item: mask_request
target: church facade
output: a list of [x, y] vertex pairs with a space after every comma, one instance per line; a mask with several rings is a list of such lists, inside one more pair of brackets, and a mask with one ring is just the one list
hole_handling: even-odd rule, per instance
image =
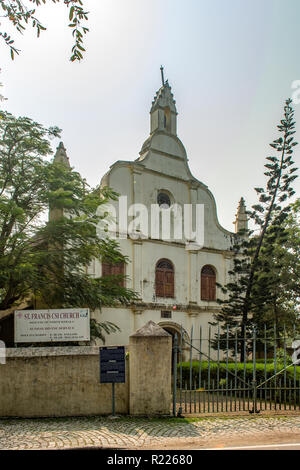
[[[164, 81], [162, 74], [162, 86], [156, 94], [150, 112], [150, 135], [142, 146], [139, 157], [133, 161], [116, 161], [102, 179], [101, 186], [109, 186], [120, 195], [119, 201], [113, 203], [116, 217], [115, 232], [118, 236], [122, 253], [127, 256], [129, 261], [127, 265], [111, 266], [98, 260], [88, 269], [91, 275], [98, 276], [116, 273], [126, 274], [126, 286], [137, 292], [140, 300], [128, 307], [110, 308], [106, 307], [92, 314], [99, 321], [109, 321], [118, 325], [121, 331], [108, 335], [106, 345], [127, 344], [131, 334], [150, 320], [160, 325], [173, 335], [177, 333], [180, 341], [181, 326], [185, 336], [189, 339], [192, 326], [195, 338], [199, 338], [201, 327], [202, 337], [207, 338], [209, 322], [213, 321], [213, 316], [220, 308], [216, 298], [222, 298], [221, 290], [216, 287], [216, 283], [225, 284], [229, 281], [228, 272], [232, 265], [234, 233], [227, 231], [218, 223], [215, 199], [208, 187], [193, 176], [189, 168], [186, 150], [177, 135], [177, 115], [176, 104], [168, 81]], [[247, 226], [247, 218], [243, 199], [241, 199], [235, 222], [235, 232]], [[191, 240], [189, 234], [196, 233], [194, 218], [201, 225], [199, 233], [201, 239]], [[164, 218], [171, 223], [166, 237], [163, 231]], [[187, 234], [185, 229], [187, 216], [194, 221]], [[156, 221], [150, 220], [151, 215], [156, 217]], [[144, 218], [141, 224], [141, 213], [144, 213]]]

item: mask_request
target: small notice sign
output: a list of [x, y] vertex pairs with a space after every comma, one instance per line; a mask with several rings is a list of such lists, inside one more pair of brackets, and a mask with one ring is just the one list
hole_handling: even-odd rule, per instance
[[15, 311], [14, 316], [15, 343], [36, 342], [56, 342], [79, 341], [90, 341], [90, 313], [88, 308], [71, 308], [69, 309], [28, 310], [23, 310]]
[[125, 346], [109, 346], [107, 347], [100, 347], [100, 383], [125, 383]]

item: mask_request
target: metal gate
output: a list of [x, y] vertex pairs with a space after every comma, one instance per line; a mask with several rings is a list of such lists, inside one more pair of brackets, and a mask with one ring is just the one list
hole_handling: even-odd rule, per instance
[[189, 339], [182, 329], [179, 338], [175, 335], [173, 346], [173, 416], [180, 416], [188, 414], [211, 413], [259, 413], [263, 411], [291, 411], [300, 410], [300, 365], [300, 341], [296, 339], [296, 324], [293, 329], [293, 337], [288, 337], [285, 327], [281, 333], [276, 333], [276, 328], [267, 330], [266, 324], [258, 334], [255, 326], [250, 334], [245, 334], [243, 338], [239, 337], [237, 331], [233, 334], [227, 329], [221, 336], [219, 325], [213, 338], [211, 326], [208, 331], [208, 338], [203, 338], [201, 326], [198, 337], [193, 337], [193, 326]]

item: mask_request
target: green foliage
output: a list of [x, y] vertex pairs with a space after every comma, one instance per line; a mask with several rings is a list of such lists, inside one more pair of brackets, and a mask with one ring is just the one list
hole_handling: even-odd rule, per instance
[[[265, 364], [260, 361], [256, 363], [256, 379], [258, 384], [265, 381]], [[195, 383], [198, 388], [199, 378], [199, 361], [192, 361], [192, 384], [193, 388]], [[185, 361], [182, 365], [182, 378], [183, 384], [186, 382], [189, 388], [190, 372], [190, 363]], [[208, 361], [201, 361], [201, 382], [203, 387], [203, 381], [205, 381], [207, 386], [208, 376]], [[217, 378], [218, 366], [216, 362], [210, 362], [210, 381], [215, 380], [215, 386], [218, 386]], [[253, 362], [245, 362], [246, 378], [246, 382], [252, 383], [253, 377]], [[225, 385], [226, 373], [226, 362], [220, 362], [219, 375], [220, 380], [219, 385]], [[235, 366], [235, 362], [228, 362], [228, 372], [229, 387], [231, 382], [234, 384]], [[271, 378], [275, 373], [274, 361], [270, 362], [268, 360], [266, 368], [266, 377]], [[237, 365], [237, 375], [240, 379], [244, 379], [244, 364], [239, 362]], [[293, 366], [286, 370], [286, 374], [287, 380], [294, 380], [294, 368]], [[277, 362], [276, 371], [278, 372], [285, 367], [283, 361], [281, 362]], [[300, 380], [300, 366], [295, 366], [296, 374], [296, 380]], [[243, 387], [243, 383], [239, 379], [237, 383], [239, 387]], [[178, 365], [178, 382], [180, 379], [180, 365]], [[277, 377], [277, 384], [279, 379], [283, 380], [283, 373]]]
[[[35, 9], [30, 9], [26, 2], [21, 0], [0, 0], [0, 6], [2, 9], [3, 13], [2, 17], [6, 18], [16, 29], [21, 35], [25, 30], [29, 22], [36, 31], [38, 38], [41, 32], [47, 29], [41, 24], [39, 20], [35, 15]], [[72, 50], [71, 61], [79, 61], [83, 58], [82, 54], [85, 50], [83, 46], [83, 36], [88, 32], [88, 28], [81, 23], [88, 20], [88, 12], [83, 9], [83, 0], [64, 0], [64, 3], [69, 10], [69, 22], [68, 26], [72, 29], [72, 35], [74, 38], [74, 43]], [[16, 55], [21, 51], [14, 46], [14, 40], [5, 31], [0, 31], [0, 35], [6, 44], [9, 48], [12, 61]], [[46, 4], [46, 0], [29, 0], [36, 7]], [[52, 0], [52, 3], [57, 4], [60, 0]]]
[[280, 228], [271, 225], [266, 234], [264, 243], [257, 264], [257, 268], [254, 276], [253, 291], [252, 313], [253, 321], [257, 325], [258, 329], [262, 330], [265, 323], [268, 329], [272, 329], [275, 323], [279, 334], [284, 334], [284, 327], [291, 336], [293, 331], [293, 326], [297, 321], [298, 311], [300, 260], [299, 243], [300, 229], [298, 221], [299, 207], [299, 201], [289, 206], [290, 212], [282, 223]]
[[248, 214], [255, 224], [255, 230], [237, 233], [233, 247], [234, 256], [232, 269], [229, 273], [230, 279], [226, 286], [220, 286], [221, 290], [225, 295], [225, 300], [220, 298], [221, 312], [215, 315], [215, 319], [222, 324], [223, 332], [220, 337], [225, 339], [227, 327], [231, 338], [234, 330], [239, 329], [241, 338], [255, 326], [260, 336], [265, 325], [270, 329], [275, 323], [279, 336], [283, 331], [285, 322], [287, 329], [292, 330], [297, 314], [296, 300], [299, 293], [298, 281], [294, 275], [288, 275], [293, 271], [299, 274], [299, 243], [296, 238], [299, 233], [294, 224], [295, 220], [290, 218], [294, 207], [287, 201], [295, 194], [292, 185], [296, 177], [294, 163], [292, 159], [293, 148], [298, 144], [293, 141], [295, 131], [294, 112], [291, 106], [291, 100], [287, 100], [284, 107], [284, 116], [277, 128], [282, 137], [275, 140], [270, 145], [278, 153], [267, 157], [265, 167], [265, 174], [268, 178], [264, 188], [255, 188], [258, 198], [258, 203], [252, 206], [252, 210]]
[[105, 342], [105, 336], [104, 334], [108, 335], [115, 332], [120, 331], [120, 328], [116, 325], [108, 321], [99, 323], [95, 319], [91, 319], [90, 322], [90, 330], [91, 340], [93, 340], [97, 338], [101, 339], [104, 344]]
[[27, 295], [33, 280], [38, 277], [38, 271], [34, 259], [33, 246], [37, 243], [33, 238], [36, 233], [40, 215], [47, 207], [47, 182], [45, 176], [47, 163], [42, 157], [52, 153], [48, 137], [59, 136], [59, 129], [55, 128], [44, 129], [42, 126], [28, 118], [14, 118], [10, 113], [0, 112], [0, 119], [0, 309], [5, 310], [19, 300]]
[[[55, 127], [46, 129], [39, 124], [26, 117], [16, 118], [9, 113], [1, 112], [0, 118], [0, 311], [16, 307], [25, 300], [31, 302], [33, 297], [45, 308], [87, 307], [93, 310], [100, 309], [104, 305], [127, 304], [138, 298], [134, 292], [120, 285], [121, 275], [117, 276], [97, 277], [90, 274], [89, 268], [95, 259], [109, 259], [111, 263], [127, 262], [127, 258], [120, 253], [117, 241], [106, 238], [99, 238], [96, 229], [98, 223], [104, 217], [97, 213], [98, 206], [118, 196], [110, 189], [90, 188], [80, 174], [68, 166], [55, 160], [49, 163], [45, 158], [52, 154], [49, 138], [59, 136], [59, 129]], [[114, 325], [93, 322], [93, 332], [101, 338], [106, 333], [113, 331]], [[45, 215], [49, 207], [52, 215], [49, 221], [45, 221]]]

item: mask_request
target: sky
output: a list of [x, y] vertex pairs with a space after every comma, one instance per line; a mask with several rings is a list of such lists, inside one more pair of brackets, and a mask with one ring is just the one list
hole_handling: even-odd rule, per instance
[[[86, 54], [80, 63], [69, 62], [72, 41], [71, 30], [68, 26], [68, 12], [64, 3], [54, 4], [48, 0], [46, 5], [37, 8], [36, 15], [47, 28], [38, 40], [31, 27], [22, 35], [14, 33], [15, 45], [22, 51], [12, 62], [7, 46], [0, 42], [1, 93], [7, 98], [2, 107], [16, 116], [27, 116], [46, 126], [58, 125], [62, 130], [62, 137], [52, 142], [53, 150], [63, 140], [72, 166], [83, 175], [91, 186], [99, 184], [102, 176], [116, 160], [136, 160], [143, 143], [149, 135], [150, 119], [149, 112], [154, 95], [161, 85], [160, 66], [164, 65], [165, 77], [172, 87], [178, 113], [177, 132], [187, 151], [191, 173], [209, 188], [215, 197], [219, 222], [226, 230], [234, 231], [233, 223], [240, 196], [244, 197], [248, 208], [257, 202], [254, 187], [260, 187], [265, 183], [264, 168], [265, 158], [273, 153], [269, 143], [278, 138], [277, 125], [282, 117], [285, 99], [292, 97], [292, 83], [300, 78], [300, 27], [300, 0], [135, 0], [83, 0], [84, 6], [89, 12], [88, 26], [90, 30], [85, 39]], [[295, 104], [296, 137], [300, 142], [300, 104]], [[0, 29], [12, 32], [3, 17], [0, 21]], [[296, 180], [294, 187], [299, 198], [300, 181]], [[300, 148], [296, 148], [294, 159], [298, 163]]]

